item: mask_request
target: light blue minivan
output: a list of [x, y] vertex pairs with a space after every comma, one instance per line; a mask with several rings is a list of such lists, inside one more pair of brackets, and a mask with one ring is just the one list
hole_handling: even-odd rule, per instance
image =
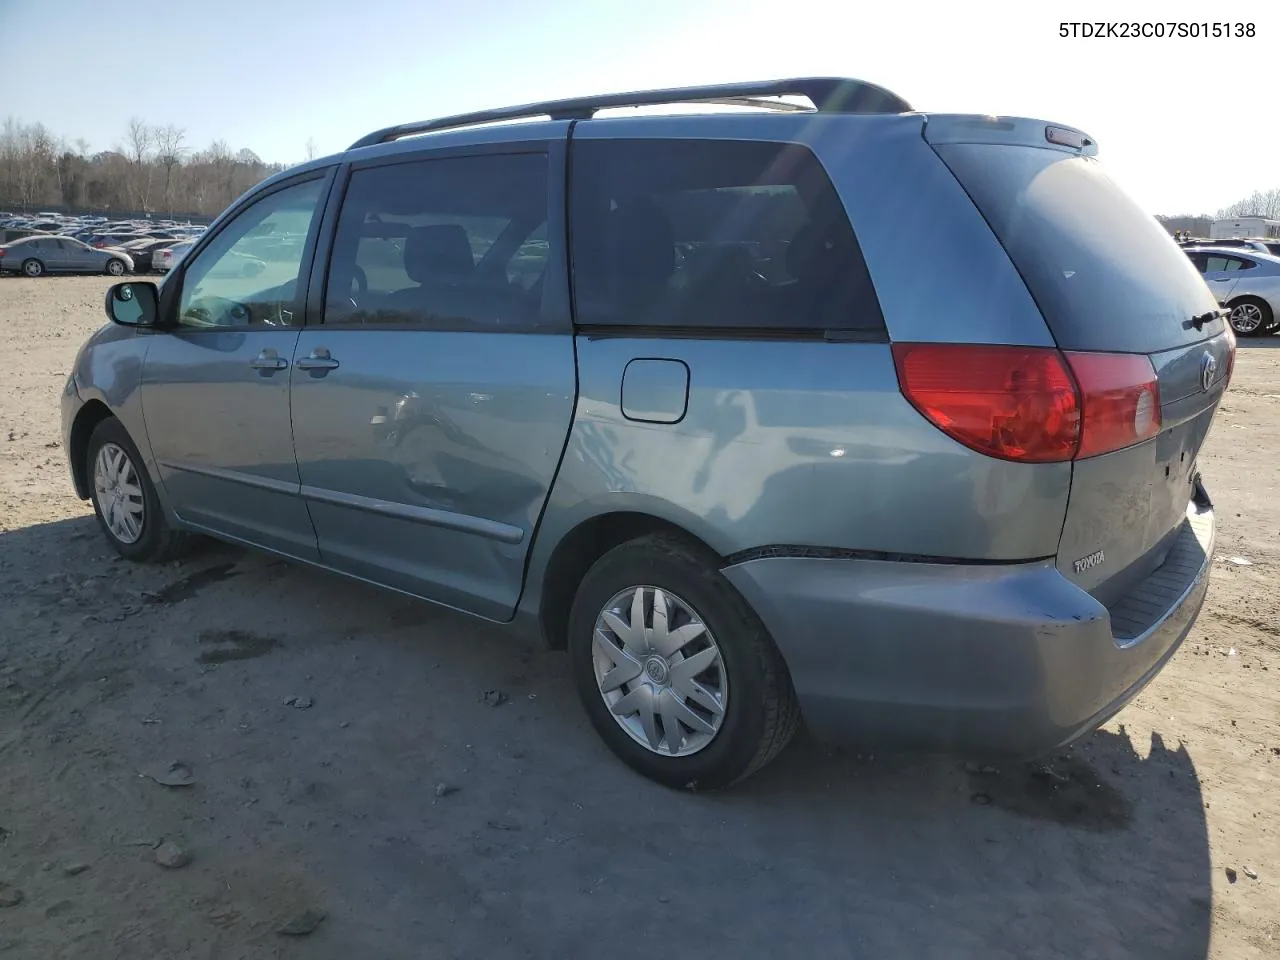
[[[753, 773], [782, 749], [800, 724], [837, 741], [1031, 758], [1085, 735], [1121, 708], [1173, 655], [1204, 601], [1215, 520], [1195, 462], [1230, 376], [1236, 344], [1210, 291], [1185, 255], [1100, 169], [1093, 140], [1074, 128], [1034, 120], [920, 113], [893, 93], [861, 81], [815, 78], [594, 97], [522, 106], [380, 130], [338, 155], [297, 166], [253, 188], [213, 224], [162, 283], [120, 282], [107, 295], [108, 324], [81, 349], [62, 401], [73, 482], [119, 554], [141, 562], [169, 556], [193, 532], [253, 546], [533, 633], [566, 652], [587, 715], [614, 753], [644, 775], [671, 786], [721, 787]], [[682, 103], [679, 115], [614, 109]]]

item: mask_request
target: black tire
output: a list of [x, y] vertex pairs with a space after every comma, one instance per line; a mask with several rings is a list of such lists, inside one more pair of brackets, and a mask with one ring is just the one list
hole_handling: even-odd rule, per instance
[[[174, 559], [187, 545], [188, 537], [169, 528], [156, 492], [138, 449], [121, 423], [113, 417], [99, 423], [90, 437], [86, 451], [85, 469], [96, 517], [107, 541], [122, 557], [137, 562], [160, 563]], [[100, 451], [106, 444], [115, 444], [130, 460], [142, 492], [143, 515], [140, 535], [132, 542], [125, 542], [113, 532], [105, 517], [95, 479], [95, 465]]]
[[21, 269], [23, 274], [30, 278], [37, 278], [41, 276], [45, 273], [45, 268], [43, 263], [39, 259], [32, 258], [23, 262]]
[[109, 275], [119, 277], [128, 272], [126, 264], [121, 260], [117, 258], [113, 258], [106, 263], [105, 271]]
[[[1229, 305], [1231, 312], [1228, 319], [1228, 323], [1237, 336], [1246, 337], [1255, 337], [1271, 332], [1276, 324], [1272, 309], [1266, 301], [1256, 297], [1245, 296], [1231, 301]], [[1236, 310], [1243, 307], [1253, 307], [1260, 315], [1260, 322], [1252, 330], [1242, 330], [1236, 326]]]
[[[671, 788], [714, 789], [742, 780], [768, 763], [788, 744], [800, 722], [799, 708], [786, 666], [760, 619], [717, 569], [716, 558], [680, 537], [659, 533], [632, 540], [609, 551], [590, 568], [579, 588], [570, 614], [568, 648], [574, 682], [583, 705], [598, 734], [619, 758], [642, 775]], [[596, 620], [607, 603], [622, 590], [641, 585], [665, 589], [695, 610], [719, 645], [729, 692], [722, 725], [704, 748], [686, 756], [661, 755], [638, 742], [618, 724], [605, 702], [596, 679], [592, 646]]]

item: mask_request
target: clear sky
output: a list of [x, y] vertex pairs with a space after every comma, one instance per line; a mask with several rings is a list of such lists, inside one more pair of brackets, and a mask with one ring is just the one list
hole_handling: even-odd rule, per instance
[[[893, 2], [744, 0], [223, 0], [183, 0], [124, 6], [95, 0], [0, 0], [0, 110], [103, 150], [120, 142], [129, 116], [183, 126], [193, 147], [218, 139], [276, 162], [303, 160], [310, 137], [322, 153], [336, 152], [370, 129], [399, 122], [531, 100], [650, 87], [806, 75], [856, 76], [889, 87], [921, 110], [1023, 115], [1073, 124], [1095, 137], [1111, 173], [1152, 213], [1211, 212], [1254, 191], [1280, 187], [1280, 129], [1271, 59], [1280, 47], [1280, 2], [1265, 0], [1224, 6], [1175, 0], [1050, 3], [1043, 0], [897, 0]], [[1063, 39], [1058, 32], [1062, 21], [1253, 22], [1254, 39]]]

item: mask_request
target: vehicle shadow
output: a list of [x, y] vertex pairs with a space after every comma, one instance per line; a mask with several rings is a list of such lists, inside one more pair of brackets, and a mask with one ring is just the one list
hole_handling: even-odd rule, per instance
[[[978, 768], [950, 758], [859, 756], [800, 738], [772, 765], [733, 789], [707, 794], [665, 790], [629, 772], [604, 749], [575, 701], [564, 655], [513, 642], [494, 627], [313, 569], [221, 545], [205, 544], [178, 567], [115, 563], [90, 517], [0, 532], [0, 660], [18, 670], [22, 698], [0, 703], [0, 758], [8, 779], [6, 858], [38, 878], [45, 833], [78, 832], [98, 857], [75, 909], [116, 902], [130, 915], [131, 944], [165, 956], [209, 931], [208, 911], [234, 911], [241, 921], [217, 932], [222, 950], [276, 950], [272, 918], [304, 893], [330, 915], [306, 944], [305, 956], [590, 956], [606, 948], [611, 957], [704, 954], [757, 957], [1205, 958], [1209, 945], [1211, 889], [1205, 806], [1192, 754], [1154, 734], [1139, 739], [1116, 725], [1044, 764]], [[177, 822], [201, 859], [181, 884], [155, 884], [154, 865], [120, 843]], [[137, 778], [139, 764], [157, 757], [188, 759], [198, 782], [170, 792]], [[31, 912], [8, 915], [19, 938], [59, 937], [33, 885]], [[51, 940], [46, 955], [79, 956], [75, 942]], [[95, 796], [92, 814], [75, 799]]]
[[1237, 337], [1237, 346], [1241, 348], [1275, 349], [1280, 348], [1280, 335], [1274, 334], [1261, 337]]

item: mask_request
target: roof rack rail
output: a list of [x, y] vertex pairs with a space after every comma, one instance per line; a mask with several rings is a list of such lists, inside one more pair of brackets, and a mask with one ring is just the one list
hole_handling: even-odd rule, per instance
[[912, 112], [912, 107], [903, 99], [885, 88], [856, 79], [813, 77], [631, 92], [543, 102], [494, 109], [387, 127], [368, 134], [351, 145], [352, 149], [388, 142], [411, 135], [489, 123], [546, 116], [556, 120], [589, 120], [597, 111], [610, 108], [650, 106], [683, 103], [752, 106], [787, 111], [808, 109], [786, 101], [765, 99], [786, 96], [807, 97], [818, 112], [851, 114]]

